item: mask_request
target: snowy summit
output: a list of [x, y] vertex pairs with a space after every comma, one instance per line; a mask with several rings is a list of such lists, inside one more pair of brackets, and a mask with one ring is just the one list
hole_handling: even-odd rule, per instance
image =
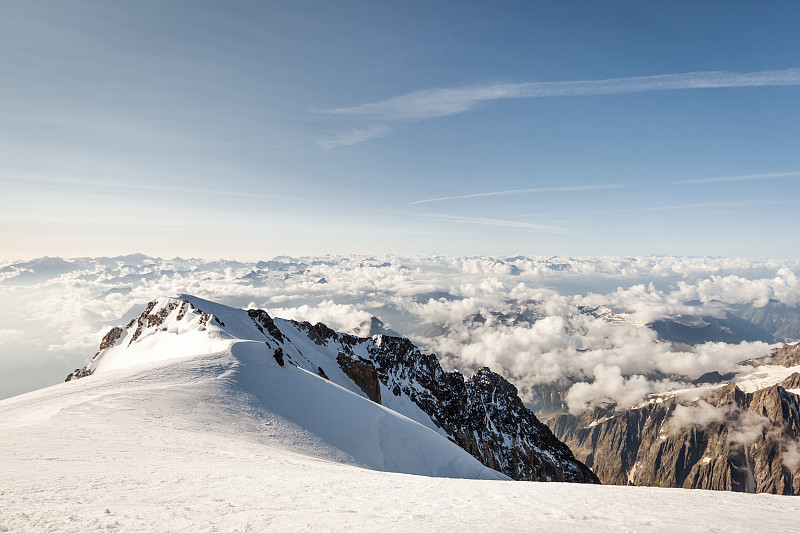
[[[371, 530], [378, 529], [448, 531], [494, 529], [568, 531], [584, 528], [600, 531], [677, 529], [702, 532], [713, 526], [741, 532], [785, 526], [787, 517], [798, 516], [795, 500], [771, 496], [593, 485], [597, 479], [533, 416], [517, 408], [516, 389], [487, 369], [470, 379], [442, 371], [433, 356], [424, 356], [403, 338], [380, 336], [360, 338], [334, 332], [324, 326], [274, 319], [262, 310], [235, 309], [189, 296], [152, 301], [141, 316], [107, 334], [98, 353], [86, 367], [70, 375], [68, 382], [0, 402], [1, 452], [0, 531], [82, 531], [101, 529], [124, 531]], [[513, 482], [509, 478], [574, 481], [586, 484]]]

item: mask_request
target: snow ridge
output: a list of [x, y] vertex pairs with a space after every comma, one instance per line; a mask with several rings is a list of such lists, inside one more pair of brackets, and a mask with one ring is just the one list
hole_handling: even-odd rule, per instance
[[[99, 351], [84, 369], [76, 369], [66, 381], [143, 364], [227, 351], [237, 358], [238, 373], [256, 365], [249, 358], [257, 357], [259, 372], [280, 375], [300, 370], [315, 377], [315, 387], [335, 386], [382, 406], [385, 412], [376, 421], [377, 427], [392, 426], [396, 417], [414, 420], [435, 438], [445, 437], [486, 466], [517, 480], [560, 481], [597, 483], [597, 479], [522, 403], [514, 386], [487, 368], [466, 381], [459, 372], [444, 372], [435, 356], [423, 353], [407, 339], [383, 335], [363, 338], [336, 332], [324, 325], [271, 318], [266, 311], [258, 309], [240, 310], [185, 295], [175, 298], [162, 298], [150, 303], [140, 317], [130, 322], [125, 329], [113, 328], [102, 341]], [[395, 443], [399, 438], [394, 429], [372, 435], [381, 456], [355, 446], [360, 461], [377, 469], [406, 471], [408, 460], [399, 461], [385, 450], [393, 441], [386, 436], [391, 432]], [[322, 433], [346, 453], [353, 453], [353, 442], [325, 429], [323, 421], [311, 424], [313, 433]], [[408, 441], [407, 435], [402, 439], [411, 449], [418, 449], [419, 443]], [[307, 415], [291, 409], [290, 417], [305, 419]], [[281, 411], [283, 404], [277, 399], [270, 405], [273, 410]], [[467, 469], [475, 475], [474, 465]], [[479, 471], [478, 477], [489, 475]]]

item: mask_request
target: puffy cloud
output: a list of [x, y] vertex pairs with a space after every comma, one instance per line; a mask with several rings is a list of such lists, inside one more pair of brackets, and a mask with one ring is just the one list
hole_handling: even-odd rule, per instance
[[590, 404], [615, 404], [618, 409], [626, 409], [640, 403], [645, 396], [653, 391], [654, 384], [643, 376], [637, 375], [626, 377], [622, 376], [621, 369], [617, 366], [597, 365], [594, 369], [594, 381], [590, 383], [584, 382], [575, 383], [569, 390], [566, 397], [568, 407], [571, 413], [577, 414], [585, 410]]
[[[747, 446], [759, 439], [770, 425], [769, 419], [752, 411], [739, 409], [738, 407], [730, 405], [719, 407], [710, 404], [703, 400], [699, 400], [689, 405], [678, 404], [673, 411], [668, 422], [673, 431], [692, 426], [707, 427], [713, 424], [725, 424], [728, 428], [727, 442], [737, 445]], [[794, 449], [788, 448], [784, 455], [784, 460], [793, 461], [795, 457], [793, 453]]]
[[723, 374], [737, 369], [737, 363], [750, 358], [760, 357], [768, 354], [771, 346], [762, 342], [743, 342], [739, 344], [728, 344], [719, 342], [715, 343], [710, 342], [694, 347], [691, 351], [679, 352], [666, 352], [660, 353], [655, 364], [659, 370], [669, 373], [681, 374], [693, 379], [698, 377], [705, 373], [716, 370]]
[[756, 307], [763, 307], [773, 299], [790, 306], [797, 305], [800, 301], [800, 281], [794, 271], [786, 267], [780, 267], [773, 278], [750, 279], [737, 275], [721, 276], [715, 275], [699, 280], [692, 284], [685, 282], [679, 282], [677, 294], [685, 300], [697, 299], [706, 302], [715, 300], [731, 304], [752, 304]]
[[727, 439], [730, 443], [738, 444], [746, 446], [754, 442], [760, 438], [765, 430], [771, 424], [769, 419], [752, 411], [741, 411], [732, 430], [729, 433]]
[[0, 329], [0, 345], [6, 342], [14, 340], [18, 340], [22, 338], [24, 334], [24, 331], [20, 329]]
[[[571, 396], [576, 402], [594, 397], [625, 404], [637, 394], [663, 390], [669, 383], [644, 380], [654, 370], [694, 377], [711, 370], [728, 371], [738, 360], [763, 354], [767, 348], [764, 344], [703, 345], [685, 353], [675, 353], [669, 344], [658, 342], [653, 331], [640, 324], [679, 313], [719, 314], [727, 305], [778, 300], [792, 306], [800, 300], [797, 263], [732, 259], [664, 257], [450, 257], [340, 256], [278, 258], [264, 264], [129, 256], [120, 258], [87, 258], [75, 260], [13, 262], [0, 268], [0, 301], [14, 313], [5, 317], [4, 330], [19, 331], [6, 342], [24, 343], [45, 354], [64, 356], [73, 361], [88, 360], [104, 330], [138, 314], [146, 302], [158, 296], [188, 293], [234, 306], [267, 308], [273, 315], [325, 323], [335, 329], [352, 331], [374, 314], [428, 350], [436, 351], [447, 365], [465, 370], [487, 365], [511, 379], [523, 393], [535, 384], [563, 380], [581, 382]], [[597, 317], [585, 312], [588, 308], [599, 308]]]
[[782, 460], [782, 464], [791, 470], [797, 469], [800, 464], [800, 443], [786, 438], [783, 443], [783, 447], [781, 455]]
[[669, 425], [676, 429], [693, 426], [705, 427], [715, 423], [720, 423], [724, 422], [727, 414], [726, 410], [712, 405], [703, 400], [699, 400], [693, 405], [677, 405], [673, 411], [669, 421]]
[[359, 329], [364, 323], [369, 321], [372, 317], [369, 313], [359, 310], [351, 304], [337, 304], [330, 300], [326, 300], [313, 307], [306, 305], [294, 308], [272, 308], [268, 311], [275, 316], [302, 321], [307, 321], [313, 324], [320, 322], [337, 331], [353, 332]]

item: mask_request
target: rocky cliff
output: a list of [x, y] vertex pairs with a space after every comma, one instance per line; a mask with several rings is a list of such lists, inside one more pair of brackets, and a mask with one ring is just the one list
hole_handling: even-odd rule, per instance
[[590, 409], [580, 416], [562, 415], [548, 421], [555, 435], [568, 444], [578, 458], [590, 466], [603, 483], [692, 488], [780, 494], [800, 494], [800, 397], [792, 391], [800, 388], [800, 374], [796, 373], [779, 384], [747, 394], [731, 383], [711, 389], [700, 398], [688, 403], [674, 394], [655, 396], [639, 407], [619, 412], [610, 407]]
[[337, 361], [344, 372], [374, 401], [381, 401], [376, 379], [395, 396], [408, 398], [427, 414], [435, 425], [444, 430], [450, 439], [486, 465], [503, 473], [516, 480], [598, 483], [598, 478], [583, 464], [576, 460], [567, 446], [559, 441], [545, 424], [541, 423], [531, 411], [523, 405], [515, 387], [501, 376], [484, 368], [468, 379], [458, 372], [445, 372], [434, 354], [422, 354], [415, 345], [405, 338], [381, 335], [366, 339], [332, 331], [322, 324], [296, 323], [317, 345], [338, 345]]

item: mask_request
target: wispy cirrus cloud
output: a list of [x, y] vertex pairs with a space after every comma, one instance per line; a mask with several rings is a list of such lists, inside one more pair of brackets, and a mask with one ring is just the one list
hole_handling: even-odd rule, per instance
[[437, 202], [450, 200], [509, 195], [531, 193], [566, 192], [571, 191], [583, 191], [621, 188], [622, 184], [602, 184], [598, 185], [589, 185], [567, 186], [539, 188], [505, 190], [470, 194], [441, 197], [412, 201], [409, 205]]
[[528, 230], [546, 233], [558, 233], [562, 234], [569, 233], [575, 233], [569, 229], [548, 225], [538, 224], [509, 220], [489, 218], [471, 217], [433, 213], [424, 213], [419, 216], [439, 219], [459, 223], [523, 229]]
[[800, 85], [800, 67], [791, 69], [750, 72], [705, 71], [673, 74], [590, 80], [518, 83], [458, 88], [437, 88], [417, 91], [378, 102], [326, 110], [329, 114], [360, 116], [384, 120], [420, 120], [457, 114], [470, 110], [482, 102], [501, 99], [604, 95], [676, 90]]
[[673, 184], [697, 184], [710, 183], [729, 182], [744, 181], [800, 177], [800, 172], [783, 172], [779, 173], [769, 173], [742, 175], [716, 177], [693, 179], [686, 179], [673, 182]]
[[324, 148], [328, 149], [343, 146], [353, 145], [370, 139], [387, 136], [391, 130], [388, 126], [376, 125], [367, 128], [352, 130], [338, 134], [334, 138], [320, 141], [319, 145]]
[[526, 213], [514, 215], [515, 218], [547, 217], [549, 218], [570, 216], [571, 217], [590, 214], [607, 214], [641, 212], [677, 211], [702, 210], [706, 211], [713, 210], [739, 209], [759, 206], [796, 205], [798, 200], [777, 200], [773, 201], [751, 200], [740, 200], [738, 201], [720, 201], [687, 203], [664, 205], [616, 208], [595, 210], [582, 210], [578, 212], [548, 212]]

